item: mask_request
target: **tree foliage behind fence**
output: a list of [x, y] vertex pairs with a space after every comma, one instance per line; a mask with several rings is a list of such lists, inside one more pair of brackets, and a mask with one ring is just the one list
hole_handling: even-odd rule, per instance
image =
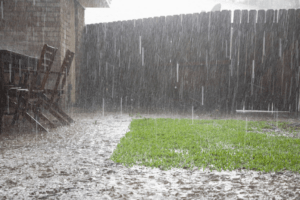
[[[295, 111], [297, 109], [299, 78], [299, 26], [300, 10], [261, 10], [257, 11], [237, 10], [232, 13], [228, 11], [201, 13], [142, 19], [90, 25], [86, 26], [84, 37], [84, 56], [81, 70], [80, 93], [80, 103], [87, 107], [103, 104], [103, 100], [111, 106], [120, 107], [121, 101], [124, 109], [134, 108], [155, 109], [191, 109], [193, 105], [197, 110], [210, 111], [217, 108], [227, 112], [233, 111], [237, 109], [257, 109], [261, 110], [274, 109]], [[233, 14], [233, 23], [231, 20]]]

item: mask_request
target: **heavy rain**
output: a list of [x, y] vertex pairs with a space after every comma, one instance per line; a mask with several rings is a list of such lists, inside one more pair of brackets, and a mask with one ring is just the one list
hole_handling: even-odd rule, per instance
[[131, 0], [0, 0], [0, 199], [300, 199], [300, 155], [299, 88], [299, 32], [300, 2], [296, 0], [189, 0], [185, 1]]

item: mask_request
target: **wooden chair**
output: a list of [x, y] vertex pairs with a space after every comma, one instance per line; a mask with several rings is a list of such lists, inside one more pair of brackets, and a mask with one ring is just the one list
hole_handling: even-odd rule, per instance
[[60, 72], [58, 73], [54, 88], [53, 90], [50, 90], [50, 96], [47, 96], [45, 92], [42, 96], [43, 102], [43, 104], [45, 109], [49, 110], [50, 113], [59, 120], [62, 125], [69, 125], [69, 124], [74, 122], [74, 120], [62, 110], [58, 104], [58, 102], [60, 98], [59, 92], [58, 90], [60, 82], [61, 84], [60, 90], [61, 89], [62, 91], [66, 83], [66, 78], [70, 70], [71, 65], [74, 57], [74, 53], [68, 50], [67, 51], [65, 57], [60, 69]]
[[[15, 110], [13, 119], [12, 124], [13, 124], [18, 120], [20, 113], [32, 124], [38, 128], [43, 131], [47, 131], [45, 127], [40, 123], [38, 119], [40, 118], [48, 122], [52, 128], [55, 125], [42, 113], [40, 109], [42, 104], [42, 100], [40, 97], [43, 95], [46, 83], [50, 73], [57, 50], [57, 48], [52, 47], [46, 44], [43, 47], [39, 61], [34, 72], [30, 74], [31, 76], [29, 80], [25, 82], [25, 88], [15, 87], [10, 88], [9, 90], [16, 90], [16, 97], [14, 101], [12, 97], [8, 100], [15, 106]], [[31, 116], [29, 112], [30, 110], [34, 113], [35, 117]]]

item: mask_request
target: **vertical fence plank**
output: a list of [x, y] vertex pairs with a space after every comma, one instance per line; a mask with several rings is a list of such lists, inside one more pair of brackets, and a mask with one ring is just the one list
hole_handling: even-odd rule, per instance
[[241, 22], [239, 31], [238, 36], [237, 48], [238, 48], [237, 54], [237, 58], [235, 62], [236, 64], [237, 73], [236, 80], [236, 88], [237, 94], [244, 94], [236, 96], [236, 101], [238, 110], [243, 108], [243, 98], [247, 92], [246, 77], [249, 76], [249, 67], [247, 61], [247, 56], [249, 49], [250, 45], [248, 27], [249, 29], [248, 22], [248, 16], [249, 14], [247, 10], [243, 10], [241, 14]]
[[287, 38], [288, 36], [287, 53], [289, 58], [288, 61], [289, 63], [285, 66], [287, 66], [289, 73], [286, 75], [289, 77], [288, 84], [289, 82], [288, 100], [288, 104], [286, 108], [288, 110], [295, 112], [296, 110], [296, 101], [295, 103], [296, 95], [296, 79], [295, 75], [297, 70], [297, 68], [295, 64], [296, 58], [295, 60], [295, 55], [296, 49], [295, 51], [296, 40], [295, 29], [296, 23], [295, 18], [296, 20], [296, 10], [292, 9], [288, 10], [288, 29]]
[[[296, 102], [295, 100], [296, 106], [295, 106], [296, 108], [297, 116], [298, 118], [299, 104], [299, 69], [300, 64], [299, 59], [300, 55], [299, 54], [299, 50], [300, 44], [299, 46], [300, 38], [300, 24], [298, 23], [296, 23], [295, 26], [295, 41], [296, 39], [295, 48], [295, 65], [296, 69], [295, 72], [296, 86], [295, 91], [296, 89], [296, 98], [295, 96]], [[300, 18], [300, 9], [297, 9], [295, 13], [295, 22], [299, 22]]]
[[229, 79], [229, 83], [228, 85], [229, 89], [228, 98], [228, 106], [232, 113], [236, 108], [235, 104], [236, 104], [237, 87], [238, 68], [237, 61], [238, 63], [239, 49], [240, 40], [239, 33], [240, 33], [241, 11], [237, 9], [234, 13], [233, 27], [232, 40], [231, 42], [232, 46], [231, 61], [232, 59], [231, 66], [231, 67], [228, 74]]
[[[265, 43], [265, 37], [264, 39], [265, 33], [265, 15], [266, 15], [264, 10], [259, 10], [257, 16], [256, 32], [255, 49], [255, 53], [254, 62], [252, 59], [252, 64], [250, 60], [249, 62], [251, 63], [250, 65], [252, 70], [251, 75], [251, 81], [249, 84], [249, 97], [250, 95], [248, 107], [252, 109], [254, 106], [255, 101], [259, 100], [263, 98], [262, 95], [258, 96], [259, 86], [263, 76], [265, 67], [264, 59]], [[259, 107], [255, 107], [254, 109], [259, 109]]]
[[259, 100], [262, 104], [261, 107], [267, 110], [270, 104], [271, 106], [274, 100], [274, 96], [278, 92], [275, 88], [274, 92], [265, 93], [266, 88], [265, 86], [267, 82], [271, 86], [271, 90], [275, 87], [274, 83], [274, 77], [276, 76], [276, 72], [274, 62], [271, 62], [275, 59], [276, 61], [275, 54], [275, 44], [278, 44], [277, 37], [276, 29], [274, 29], [275, 25], [274, 20], [274, 10], [268, 10], [266, 14], [266, 21], [265, 25], [264, 38], [263, 63], [264, 67], [260, 83], [260, 96]]

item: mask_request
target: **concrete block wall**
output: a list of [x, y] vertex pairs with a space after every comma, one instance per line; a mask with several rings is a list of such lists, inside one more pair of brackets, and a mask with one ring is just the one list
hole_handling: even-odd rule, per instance
[[[67, 102], [75, 103], [76, 101], [78, 78], [80, 78], [80, 74], [76, 73], [78, 71], [80, 63], [80, 51], [81, 35], [85, 25], [84, 22], [84, 8], [78, 0], [0, 0], [0, 49], [10, 50], [27, 55], [39, 58], [43, 44], [47, 44], [58, 48], [58, 50], [52, 70], [58, 71], [64, 58], [66, 50], [68, 49], [76, 53], [67, 81], [67, 87], [64, 89], [69, 89]], [[56, 77], [50, 77], [53, 81]]]

